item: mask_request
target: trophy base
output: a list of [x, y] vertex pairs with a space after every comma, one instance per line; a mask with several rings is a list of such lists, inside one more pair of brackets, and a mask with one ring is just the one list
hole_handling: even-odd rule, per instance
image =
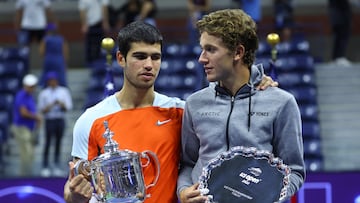
[[112, 198], [114, 199], [110, 199], [105, 202], [107, 203], [141, 203], [144, 201], [141, 201], [135, 198]]
[[126, 198], [109, 198], [103, 201], [97, 199], [95, 195], [93, 193], [93, 195], [90, 201], [88, 202], [91, 203], [141, 203], [145, 200], [140, 200], [137, 198], [132, 197]]

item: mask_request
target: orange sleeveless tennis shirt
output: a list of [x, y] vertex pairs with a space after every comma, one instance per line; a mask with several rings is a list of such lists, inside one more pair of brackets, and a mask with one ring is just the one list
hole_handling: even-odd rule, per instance
[[[109, 128], [114, 134], [112, 138], [119, 144], [119, 150], [128, 149], [135, 152], [141, 152], [149, 150], [155, 153], [160, 163], [160, 173], [158, 181], [155, 186], [147, 189], [147, 193], [151, 196], [145, 199], [145, 203], [177, 203], [176, 192], [176, 186], [177, 182], [180, 153], [180, 139], [183, 109], [183, 101], [179, 104], [170, 100], [163, 106], [161, 101], [158, 105], [166, 107], [155, 106], [125, 110], [116, 111], [91, 120], [88, 124], [92, 126], [84, 127], [89, 129], [87, 152], [87, 159], [92, 160], [100, 154], [104, 152], [103, 147], [107, 140], [103, 136], [105, 130], [104, 121], [107, 121]], [[156, 171], [153, 165], [143, 168], [144, 174], [145, 184], [148, 185], [155, 179]], [[93, 114], [100, 111], [89, 111], [82, 115], [83, 118], [88, 114]], [[73, 145], [73, 156], [76, 156], [78, 149], [74, 149], [77, 141]], [[76, 129], [73, 134], [76, 136]], [[163, 98], [172, 99], [167, 97]], [[86, 118], [81, 119], [86, 120]]]

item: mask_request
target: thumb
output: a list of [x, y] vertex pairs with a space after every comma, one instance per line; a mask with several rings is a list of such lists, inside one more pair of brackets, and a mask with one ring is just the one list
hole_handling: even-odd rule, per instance
[[74, 169], [75, 171], [75, 163], [72, 161], [71, 161], [68, 163], [69, 167], [69, 175], [68, 180], [72, 180], [74, 178], [75, 174]]
[[193, 190], [195, 190], [199, 188], [197, 187], [201, 184], [199, 183], [195, 183], [195, 184], [191, 186]]

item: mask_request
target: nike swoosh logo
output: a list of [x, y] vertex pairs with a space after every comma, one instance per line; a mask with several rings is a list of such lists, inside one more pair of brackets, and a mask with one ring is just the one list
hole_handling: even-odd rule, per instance
[[157, 126], [160, 126], [167, 123], [171, 121], [171, 119], [166, 120], [162, 121], [158, 120], [156, 123]]

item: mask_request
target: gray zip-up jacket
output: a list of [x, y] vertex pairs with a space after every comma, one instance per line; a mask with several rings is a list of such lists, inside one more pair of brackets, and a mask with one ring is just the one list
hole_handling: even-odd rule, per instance
[[207, 87], [191, 95], [187, 99], [183, 116], [182, 133], [182, 153], [180, 175], [179, 173], [177, 192], [198, 182], [203, 168], [208, 164], [208, 161], [216, 157], [220, 153], [224, 152], [235, 146], [255, 147], [260, 150], [266, 150], [273, 153], [277, 157], [281, 158], [285, 164], [291, 168], [290, 181], [290, 186], [288, 192], [289, 197], [296, 193], [304, 182], [305, 176], [305, 171], [303, 155], [302, 129], [300, 112], [296, 101], [293, 95], [277, 87], [269, 87], [263, 91], [259, 91], [255, 88], [260, 82], [263, 76], [262, 66], [257, 65], [251, 67], [251, 77], [250, 82], [239, 89], [234, 97], [228, 91], [214, 83], [212, 83]]

